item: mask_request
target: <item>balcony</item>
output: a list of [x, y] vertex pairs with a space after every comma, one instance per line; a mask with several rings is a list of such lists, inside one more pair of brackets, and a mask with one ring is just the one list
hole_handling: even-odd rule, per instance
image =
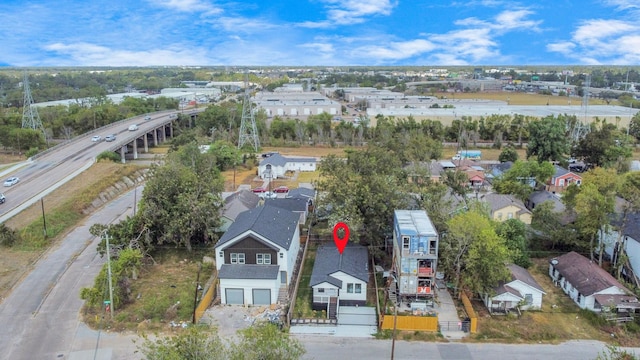
[[418, 275], [423, 276], [432, 276], [433, 274], [433, 269], [430, 267], [419, 267], [418, 270]]
[[417, 294], [431, 294], [431, 288], [427, 286], [418, 286], [417, 289]]

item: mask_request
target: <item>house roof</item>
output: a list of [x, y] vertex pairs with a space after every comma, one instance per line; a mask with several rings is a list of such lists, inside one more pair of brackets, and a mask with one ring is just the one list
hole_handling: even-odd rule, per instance
[[534, 207], [546, 201], [551, 201], [554, 205], [553, 212], [564, 212], [566, 208], [558, 196], [546, 190], [532, 192], [529, 198], [530, 203], [534, 204]]
[[[395, 210], [394, 213], [395, 222], [400, 231], [400, 235], [411, 235], [434, 236], [438, 235], [435, 228], [425, 210]], [[398, 237], [398, 242], [402, 241], [400, 237]]]
[[520, 212], [525, 213], [531, 213], [520, 200], [508, 194], [488, 193], [490, 194], [483, 195], [481, 199], [489, 204], [492, 213], [508, 206], [515, 206], [520, 208]]
[[[640, 243], [640, 213], [633, 213], [626, 215], [628, 216], [624, 227], [622, 230], [623, 235], [633, 239]], [[621, 215], [615, 217], [615, 219], [611, 222], [615, 225], [620, 226], [622, 225], [622, 219]]]
[[308, 203], [309, 199], [307, 198], [276, 198], [274, 199], [266, 199], [264, 204], [271, 206], [287, 210], [294, 212], [306, 212], [308, 207]]
[[513, 288], [506, 284], [501, 284], [495, 289], [496, 293], [496, 297], [498, 295], [503, 295], [501, 294], [507, 293], [511, 294], [521, 299], [524, 299], [523, 295], [517, 290]]
[[261, 236], [282, 248], [289, 249], [293, 241], [293, 237], [297, 229], [299, 219], [299, 215], [290, 211], [269, 205], [265, 205], [241, 213], [222, 236], [215, 247], [218, 247], [237, 238], [239, 236], [247, 231], [251, 231]]
[[218, 277], [221, 279], [256, 279], [273, 280], [277, 279], [279, 269], [279, 265], [266, 265], [244, 264], [223, 264], [218, 273]]
[[612, 287], [616, 287], [626, 292], [630, 292], [611, 275], [603, 269], [585, 257], [573, 251], [551, 260], [551, 263], [556, 270], [584, 296], [589, 296], [601, 291]]
[[255, 194], [249, 190], [241, 190], [232, 194], [225, 199], [225, 203], [222, 212], [222, 216], [226, 217], [234, 221], [240, 213], [247, 210], [255, 208], [258, 204], [260, 200], [259, 196]]
[[278, 153], [276, 153], [262, 160], [260, 163], [260, 166], [270, 164], [276, 166], [284, 166], [288, 163], [303, 162], [308, 163], [310, 162], [315, 163], [317, 160], [311, 157], [305, 158], [285, 157]]
[[[416, 169], [427, 169], [429, 176], [434, 177], [439, 177], [443, 173], [445, 168], [442, 163], [434, 161], [426, 162], [411, 162], [403, 168], [411, 173]], [[455, 167], [451, 162], [451, 168]]]
[[341, 281], [331, 276], [337, 272], [342, 272], [365, 282], [369, 281], [368, 256], [368, 251], [366, 247], [355, 244], [351, 244], [345, 247], [341, 256], [334, 244], [321, 245], [317, 250], [313, 269], [310, 281], [310, 287], [324, 282], [328, 282], [339, 287], [343, 287]]
[[532, 276], [526, 269], [515, 264], [511, 264], [506, 267], [510, 270], [512, 281], [518, 280], [544, 293], [546, 292], [542, 288]]
[[556, 179], [563, 176], [568, 174], [572, 174], [574, 176], [579, 179], [583, 179], [582, 178], [581, 176], [570, 171], [558, 165], [554, 165], [555, 169], [555, 172], [552, 178], [552, 179]]
[[594, 295], [595, 300], [602, 306], [614, 306], [619, 309], [623, 308], [632, 309], [640, 309], [640, 303], [635, 296], [623, 295], [601, 294], [597, 295]]
[[295, 189], [291, 189], [288, 193], [286, 197], [289, 198], [297, 198], [299, 197], [314, 198], [316, 193], [314, 189], [312, 189], [304, 187], [300, 187]]

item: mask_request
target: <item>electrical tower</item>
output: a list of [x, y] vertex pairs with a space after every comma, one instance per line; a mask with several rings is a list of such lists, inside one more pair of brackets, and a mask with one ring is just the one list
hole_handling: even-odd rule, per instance
[[579, 142], [586, 134], [590, 132], [590, 127], [588, 119], [588, 107], [589, 97], [590, 79], [590, 75], [586, 75], [585, 84], [583, 88], [583, 93], [582, 108], [584, 111], [584, 117], [582, 121], [580, 119], [576, 119], [576, 123], [572, 125], [571, 133], [570, 131], [571, 140], [575, 143]]
[[245, 91], [243, 103], [243, 108], [238, 143], [238, 149], [242, 148], [245, 144], [250, 143], [253, 145], [255, 151], [257, 152], [259, 148], [259, 140], [253, 107], [251, 102], [248, 78], [248, 73], [245, 73]]
[[30, 89], [28, 78], [28, 75], [25, 71], [24, 75], [23, 86], [24, 93], [23, 108], [22, 124], [22, 128], [28, 128], [42, 131], [45, 141], [46, 139], [46, 134], [42, 123], [38, 113], [37, 108], [33, 106], [34, 102]]

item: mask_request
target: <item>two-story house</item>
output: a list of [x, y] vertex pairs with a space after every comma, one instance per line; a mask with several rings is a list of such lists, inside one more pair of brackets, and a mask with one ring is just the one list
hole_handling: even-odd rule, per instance
[[566, 169], [555, 164], [555, 173], [548, 182], [546, 190], [547, 190], [553, 193], [559, 192], [563, 192], [568, 186], [574, 183], [579, 186], [582, 182], [582, 178], [581, 176]]
[[216, 264], [220, 281], [221, 304], [242, 304], [265, 305], [273, 304], [286, 298], [288, 286], [293, 281], [292, 276], [300, 250], [300, 232], [298, 224], [299, 215], [283, 209], [266, 205], [240, 213], [215, 246]]
[[395, 210], [394, 215], [393, 248], [393, 271], [397, 282], [396, 287], [398, 300], [423, 299], [433, 298], [434, 293], [438, 254], [439, 237], [437, 232], [426, 212], [422, 210]]

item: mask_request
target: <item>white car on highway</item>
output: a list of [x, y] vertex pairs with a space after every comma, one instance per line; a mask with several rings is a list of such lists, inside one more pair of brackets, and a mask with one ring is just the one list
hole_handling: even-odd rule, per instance
[[100, 135], [96, 135], [92, 137], [91, 140], [93, 142], [98, 142], [102, 140], [101, 136]]
[[4, 185], [5, 187], [9, 187], [14, 185], [18, 183], [21, 180], [17, 177], [10, 177], [4, 181]]
[[139, 129], [137, 128], [139, 128], [137, 124], [132, 124], [134, 125], [130, 125], [128, 129], [130, 131], [135, 131]]

